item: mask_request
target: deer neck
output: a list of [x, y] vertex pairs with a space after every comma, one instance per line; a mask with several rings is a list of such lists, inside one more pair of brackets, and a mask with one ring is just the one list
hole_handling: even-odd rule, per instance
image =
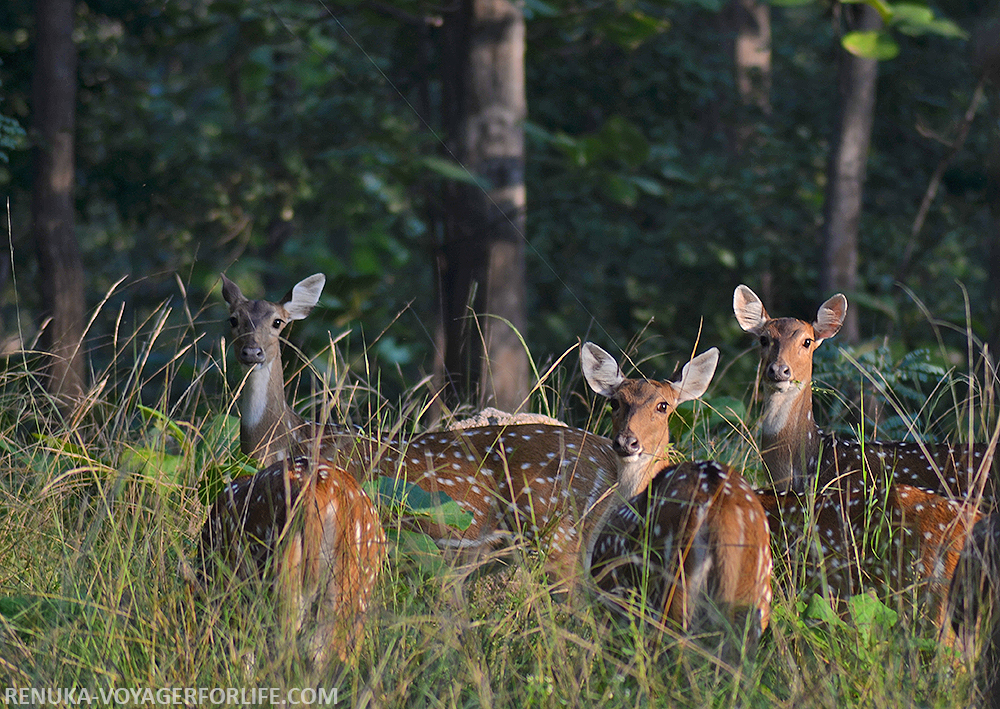
[[639, 455], [619, 458], [619, 472], [617, 489], [621, 497], [627, 500], [644, 491], [648, 486], [653, 477], [664, 467], [670, 464], [676, 456], [672, 454], [672, 449], [664, 448], [661, 453], [656, 455], [645, 453]]
[[767, 395], [761, 420], [761, 453], [763, 461], [774, 485], [782, 490], [792, 488], [800, 492], [804, 490], [806, 481], [815, 476], [820, 446], [820, 432], [813, 419], [811, 381], [783, 383], [780, 388], [776, 387], [770, 390]]
[[285, 399], [283, 376], [279, 358], [275, 358], [249, 369], [239, 401], [241, 420], [241, 449], [244, 454], [259, 459], [265, 466], [287, 457], [290, 450], [297, 447], [305, 424], [303, 419], [289, 407]]

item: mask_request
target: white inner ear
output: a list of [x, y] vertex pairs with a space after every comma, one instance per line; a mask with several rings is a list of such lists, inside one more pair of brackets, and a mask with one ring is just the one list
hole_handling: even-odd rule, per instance
[[714, 347], [689, 361], [682, 370], [681, 380], [673, 385], [678, 394], [678, 404], [687, 401], [698, 399], [706, 392], [717, 367], [719, 356], [719, 350]]
[[768, 319], [763, 304], [759, 298], [748, 286], [740, 284], [734, 292], [733, 307], [735, 316], [742, 329], [751, 333]]
[[826, 301], [819, 308], [816, 321], [813, 325], [817, 341], [833, 337], [841, 328], [847, 312], [847, 298], [841, 294], [837, 294]]
[[304, 279], [293, 287], [291, 299], [282, 304], [291, 320], [300, 320], [306, 317], [312, 309], [318, 302], [325, 284], [325, 275], [320, 273]]
[[596, 393], [607, 398], [611, 398], [625, 379], [617, 362], [612, 356], [594, 343], [588, 342], [581, 347], [581, 364], [585, 378], [591, 389]]

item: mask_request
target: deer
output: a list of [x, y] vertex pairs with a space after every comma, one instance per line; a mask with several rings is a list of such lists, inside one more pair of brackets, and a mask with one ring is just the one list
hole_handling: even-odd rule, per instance
[[445, 495], [471, 516], [471, 523], [463, 530], [431, 519], [416, 519], [412, 523], [457, 559], [472, 565], [515, 540], [528, 540], [545, 550], [547, 568], [562, 581], [580, 576], [582, 559], [591, 530], [613, 494], [635, 495], [647, 482], [640, 467], [619, 471], [619, 457], [609, 440], [582, 429], [547, 423], [518, 423], [422, 433], [406, 439], [383, 438], [331, 424], [310, 423], [292, 409], [285, 398], [280, 353], [280, 334], [289, 321], [304, 319], [319, 301], [325, 278], [318, 273], [298, 283], [278, 302], [247, 299], [236, 285], [223, 275], [223, 296], [228, 306], [237, 359], [250, 370], [239, 397], [241, 450], [248, 455], [280, 458], [315, 450], [363, 481], [381, 476], [410, 482], [433, 495]]
[[626, 378], [614, 358], [592, 343], [584, 344], [584, 375], [594, 392], [609, 399], [612, 412], [612, 436], [623, 467], [640, 467], [649, 480], [643, 491], [608, 510], [591, 546], [589, 569], [606, 603], [620, 613], [637, 613], [656, 622], [671, 621], [688, 634], [720, 627], [740, 631], [748, 621], [753, 645], [767, 626], [770, 617], [772, 560], [765, 511], [748, 482], [737, 469], [714, 461], [678, 461], [668, 445], [667, 411], [676, 406], [676, 400], [703, 395], [719, 358], [715, 347], [685, 367], [679, 383]]
[[[760, 454], [774, 489], [757, 492], [768, 512], [772, 535], [784, 551], [800, 549], [812, 539], [806, 582], [824, 582], [835, 597], [846, 598], [868, 584], [897, 591], [919, 583], [931, 599], [931, 615], [939, 627], [945, 625], [947, 586], [953, 575], [965, 537], [980, 516], [975, 499], [980, 493], [990, 456], [987, 446], [957, 447], [900, 442], [852, 442], [822, 433], [815, 422], [812, 406], [812, 358], [817, 346], [838, 332], [846, 315], [847, 299], [839, 293], [821, 305], [812, 324], [793, 318], [770, 318], [758, 296], [742, 284], [734, 292], [734, 314], [743, 330], [759, 337], [763, 399]], [[864, 540], [877, 540], [887, 548], [875, 549]]]
[[946, 630], [948, 613], [948, 592], [965, 540], [980, 514], [960, 500], [949, 499], [917, 487], [901, 484], [877, 487], [866, 484], [860, 476], [853, 476], [825, 489], [799, 493], [792, 490], [768, 489], [755, 491], [765, 510], [776, 559], [781, 561], [796, 592], [809, 598], [815, 592], [840, 602], [871, 588], [882, 596], [910, 594], [939, 629]]
[[352, 655], [361, 637], [364, 619], [386, 555], [386, 536], [374, 504], [352, 475], [323, 458], [294, 457], [280, 460], [252, 475], [232, 480], [212, 503], [200, 537], [202, 558], [218, 557], [241, 580], [272, 575], [278, 598], [281, 622], [286, 639], [305, 630], [307, 656], [316, 666], [323, 667], [334, 651], [343, 662]]
[[976, 646], [981, 623], [984, 627], [984, 642], [977, 661], [977, 685], [983, 700], [979, 705], [993, 707], [1000, 706], [1000, 618], [996, 615], [1000, 604], [1000, 514], [993, 513], [979, 520], [970, 534], [962, 551], [949, 591], [949, 610], [953, 630], [962, 641], [963, 648], [971, 657]]
[[812, 376], [813, 354], [823, 341], [836, 335], [843, 323], [847, 310], [847, 298], [841, 294], [834, 295], [820, 306], [815, 321], [811, 324], [795, 318], [771, 318], [756, 294], [744, 284], [735, 289], [733, 306], [736, 319], [743, 330], [757, 337], [760, 343], [761, 381], [763, 396], [760, 451], [766, 471], [775, 487], [802, 493], [812, 484], [822, 485], [838, 479], [865, 474], [876, 484], [907, 484], [947, 497], [993, 499], [993, 489], [988, 474], [992, 453], [988, 446], [980, 444], [961, 446], [904, 442], [854, 442], [823, 433], [816, 424], [812, 405]]

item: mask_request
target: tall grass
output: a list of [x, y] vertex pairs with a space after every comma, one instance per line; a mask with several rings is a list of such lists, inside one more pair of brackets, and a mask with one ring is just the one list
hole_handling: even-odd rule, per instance
[[[93, 376], [93, 388], [70, 421], [47, 398], [29, 355], [11, 357], [0, 377], [0, 675], [3, 687], [151, 688], [170, 687], [337, 687], [342, 705], [392, 707], [542, 706], [833, 707], [957, 706], [971, 697], [970, 669], [922, 621], [917, 601], [906, 596], [876, 604], [857, 598], [843, 616], [797, 595], [788, 569], [777, 568], [773, 619], [755, 658], [733, 665], [669, 630], [614, 619], [584, 591], [562, 600], [552, 597], [538, 551], [519, 550], [506, 571], [468, 576], [425, 547], [393, 546], [363, 642], [350, 661], [319, 672], [276, 638], [276, 604], [262, 581], [194, 592], [178, 570], [195, 559], [197, 537], [206, 512], [206, 475], [227, 476], [239, 471], [237, 431], [230, 414], [238, 375], [228, 372], [215, 336], [218, 325], [203, 325], [186, 309], [163, 307], [130, 328], [120, 323], [102, 345], [108, 363]], [[334, 417], [349, 417], [373, 430], [410, 432], [422, 428], [432, 394], [425, 385], [416, 386], [399, 401], [387, 402], [379, 394], [378, 377], [360, 352], [348, 369], [332, 347], [308, 360], [309, 378], [302, 397], [318, 413], [335, 401]], [[715, 457], [745, 468], [752, 480], [760, 474], [751, 415], [741, 400], [710, 395], [706, 402], [685, 406], [674, 429], [675, 445], [689, 457]], [[994, 381], [979, 368], [934, 386], [938, 402], [955, 401], [955, 427], [975, 424], [975, 438], [986, 440], [994, 412], [981, 412], [983, 396], [969, 404], [969, 378], [977, 378], [975, 392], [993, 391]], [[576, 363], [543, 370], [536, 411], [563, 412], [583, 388], [566, 374]], [[823, 372], [859, 378], [861, 369], [831, 354]], [[585, 425], [603, 432], [608, 426], [600, 405]], [[928, 420], [938, 426], [943, 403]], [[920, 403], [909, 395], [896, 397], [902, 404]], [[941, 350], [940, 361], [952, 361], [952, 350]], [[389, 515], [388, 530], [401, 523]]]

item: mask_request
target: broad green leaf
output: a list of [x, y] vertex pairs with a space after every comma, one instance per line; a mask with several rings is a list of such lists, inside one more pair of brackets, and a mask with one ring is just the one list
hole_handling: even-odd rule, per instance
[[933, 34], [949, 38], [967, 39], [968, 35], [956, 24], [949, 20], [935, 17], [931, 8], [922, 5], [909, 3], [900, 3], [892, 6], [892, 14], [889, 21], [890, 25], [902, 33], [911, 36], [920, 36], [926, 34]]
[[445, 494], [440, 492], [432, 494], [413, 484], [404, 480], [381, 476], [377, 480], [364, 483], [363, 487], [370, 496], [382, 505], [400, 509], [402, 514], [431, 519], [435, 521], [460, 530], [466, 530], [471, 524], [474, 516], [469, 512], [463, 510], [458, 504]]
[[428, 535], [412, 530], [400, 528], [387, 530], [387, 535], [390, 541], [394, 543], [394, 547], [397, 553], [401, 554], [414, 563], [428, 576], [439, 578], [448, 571], [449, 566], [440, 549]]
[[603, 150], [613, 157], [622, 161], [632, 168], [637, 168], [649, 158], [650, 146], [645, 136], [637, 126], [620, 115], [616, 115], [609, 118], [596, 136], [601, 142]]
[[847, 33], [842, 40], [842, 44], [845, 50], [859, 57], [878, 60], [886, 60], [894, 58], [899, 52], [899, 46], [887, 31], [860, 31]]
[[847, 625], [831, 605], [827, 598], [819, 594], [813, 594], [807, 604], [803, 613], [804, 618], [823, 621], [833, 626], [838, 627], [846, 628]]
[[603, 189], [607, 197], [611, 200], [629, 207], [634, 206], [638, 196], [638, 191], [634, 183], [625, 177], [617, 174], [608, 174], [604, 176], [603, 185]]
[[172, 419], [164, 413], [152, 408], [139, 404], [136, 406], [146, 421], [156, 421], [163, 425], [165, 429], [168, 433], [178, 444], [183, 446], [187, 440], [187, 435], [182, 428], [180, 424]]
[[855, 625], [865, 644], [870, 646], [877, 628], [890, 629], [894, 626], [898, 619], [898, 613], [884, 605], [872, 592], [852, 596], [848, 601], [848, 606]]

